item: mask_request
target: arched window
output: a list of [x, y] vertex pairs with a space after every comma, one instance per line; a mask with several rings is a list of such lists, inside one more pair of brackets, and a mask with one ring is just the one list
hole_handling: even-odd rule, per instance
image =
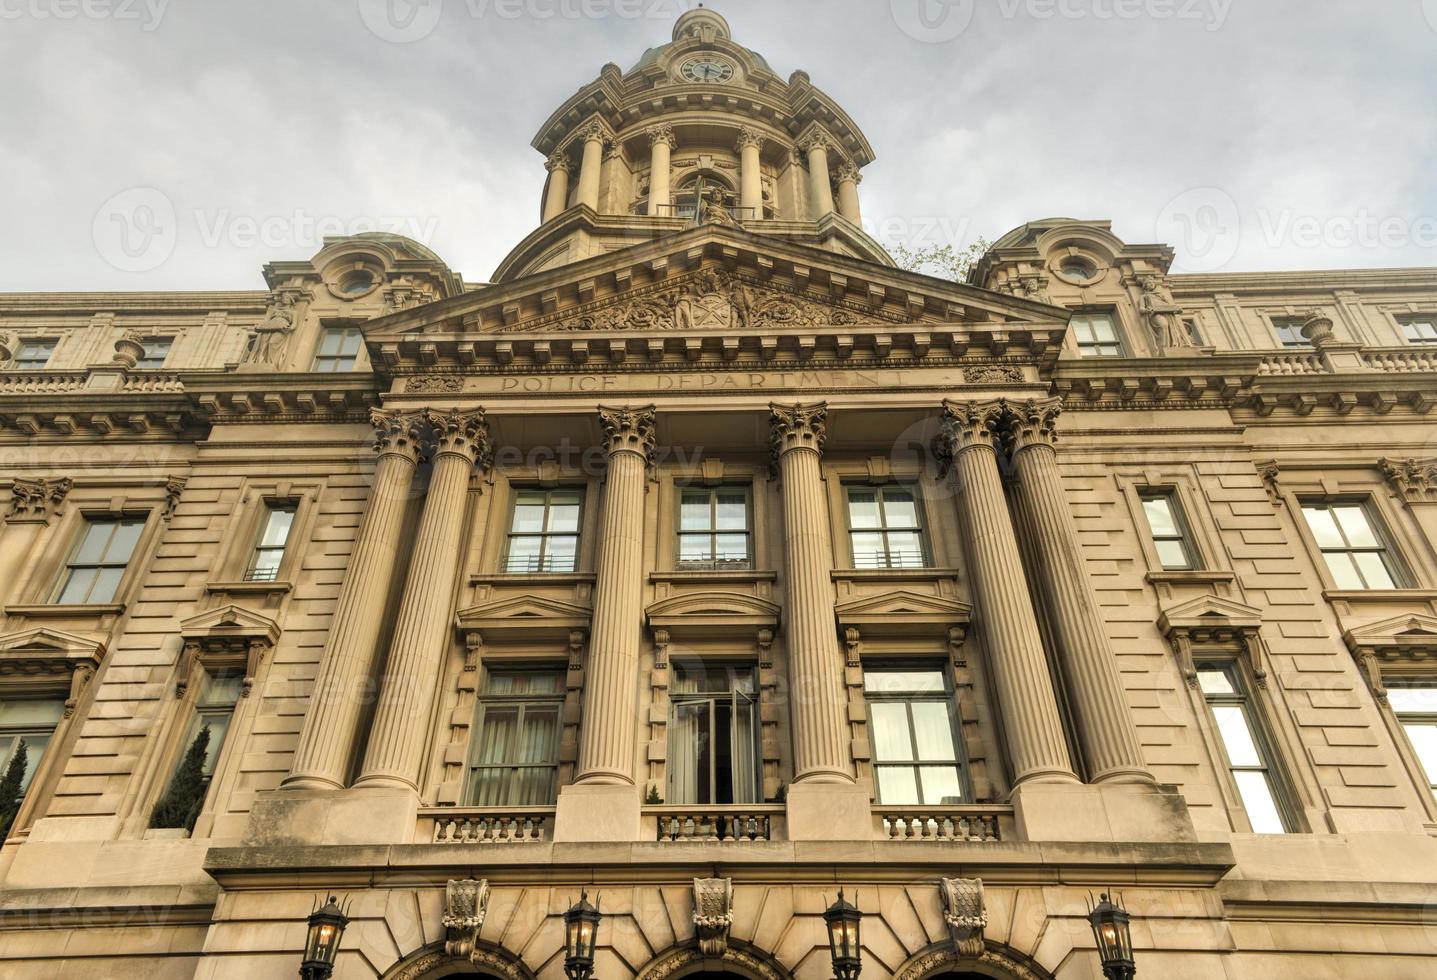
[[697, 220], [699, 213], [699, 203], [701, 196], [707, 196], [711, 203], [716, 189], [724, 207], [732, 210], [738, 206], [738, 197], [735, 189], [727, 177], [711, 170], [699, 170], [683, 178], [673, 194], [672, 215], [689, 220]]

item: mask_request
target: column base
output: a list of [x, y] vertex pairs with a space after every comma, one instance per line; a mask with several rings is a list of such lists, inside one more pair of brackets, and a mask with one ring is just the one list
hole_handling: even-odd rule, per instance
[[787, 839], [791, 841], [868, 841], [874, 839], [875, 833], [870, 795], [863, 786], [851, 782], [837, 783], [800, 782], [788, 785], [786, 800]]
[[244, 846], [382, 844], [408, 844], [414, 841], [419, 800], [415, 791], [390, 789], [344, 790], [333, 792], [286, 789], [260, 795], [255, 800], [243, 841]]
[[1174, 786], [1135, 782], [1110, 782], [1099, 785], [1073, 783], [1029, 782], [1014, 788], [1011, 800], [1015, 808], [1015, 819], [1020, 839], [1029, 841], [1196, 842], [1197, 836], [1185, 800]]
[[554, 839], [555, 843], [584, 842], [614, 842], [633, 843], [641, 840], [640, 806], [641, 802], [639, 786], [630, 784], [585, 783], [568, 785], [561, 788], [558, 795], [555, 820]]

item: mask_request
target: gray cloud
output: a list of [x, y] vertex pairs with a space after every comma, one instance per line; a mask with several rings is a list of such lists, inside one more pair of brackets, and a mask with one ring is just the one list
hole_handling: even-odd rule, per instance
[[[544, 169], [528, 142], [552, 109], [611, 60], [628, 69], [648, 46], [664, 42], [684, 0], [426, 0], [337, 0], [327, 3], [124, 0], [0, 0], [0, 80], [9, 96], [0, 107], [0, 214], [6, 226], [0, 288], [11, 290], [260, 288], [263, 263], [312, 255], [319, 234], [391, 227], [421, 238], [471, 281], [481, 281], [536, 223]], [[1188, 223], [1236, 214], [1224, 270], [1437, 265], [1436, 74], [1437, 2], [1411, 0], [729, 0], [712, 4], [731, 20], [736, 40], [763, 53], [782, 76], [799, 67], [850, 110], [879, 153], [863, 184], [865, 220], [882, 238], [920, 244], [992, 239], [1021, 222], [1058, 214], [1111, 219], [1122, 238], [1143, 242], [1165, 235], [1188, 267], [1202, 267], [1201, 241], [1183, 242], [1170, 205], [1178, 197]], [[126, 272], [97, 238], [108, 220], [104, 202], [138, 186], [174, 209], [174, 249], [155, 267]], [[420, 19], [375, 29], [375, 5]], [[383, 39], [406, 30], [423, 33], [416, 40]]]

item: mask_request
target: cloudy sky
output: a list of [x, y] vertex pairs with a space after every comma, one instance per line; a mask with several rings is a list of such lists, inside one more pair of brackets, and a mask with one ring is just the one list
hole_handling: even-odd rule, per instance
[[[647, 47], [665, 42], [684, 0], [0, 0], [0, 218], [5, 223], [0, 290], [263, 288], [263, 263], [311, 256], [322, 234], [382, 227], [419, 237], [470, 281], [485, 281], [506, 252], [537, 223], [544, 161], [528, 144], [546, 115], [611, 59], [627, 70]], [[863, 185], [865, 222], [881, 239], [918, 246], [992, 239], [1024, 221], [1055, 215], [1110, 219], [1125, 240], [1171, 242], [1190, 271], [1437, 265], [1437, 0], [713, 0], [741, 43], [763, 53], [783, 77], [800, 67], [851, 112], [879, 154]]]

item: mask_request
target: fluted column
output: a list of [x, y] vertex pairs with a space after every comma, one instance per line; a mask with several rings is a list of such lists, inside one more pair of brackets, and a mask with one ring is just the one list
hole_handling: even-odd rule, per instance
[[813, 220], [818, 220], [835, 210], [828, 161], [828, 151], [832, 144], [828, 135], [815, 131], [798, 145], [807, 153], [810, 184], [810, 199], [813, 212], [811, 216]]
[[1000, 478], [994, 441], [1004, 410], [1003, 402], [947, 403], [937, 447], [940, 457], [951, 464], [959, 482], [959, 504], [982, 627], [990, 659], [1016, 786], [1028, 781], [1077, 781], [1070, 759], [1048, 664], [1045, 656]]
[[576, 203], [586, 205], [597, 211], [599, 206], [599, 196], [601, 172], [603, 160], [603, 147], [607, 134], [602, 125], [596, 119], [588, 124], [578, 132], [583, 144]]
[[763, 218], [761, 159], [761, 151], [764, 140], [759, 131], [749, 128], [743, 128], [735, 145], [740, 155], [740, 207], [746, 209], [751, 209], [747, 212], [754, 221]]
[[857, 188], [863, 177], [854, 163], [843, 163], [837, 171], [838, 185], [838, 211], [847, 220], [860, 225], [862, 220], [860, 203]]
[[418, 414], [373, 410], [370, 417], [376, 433], [375, 450], [379, 456], [371, 495], [359, 527], [351, 560], [342, 585], [290, 773], [281, 785], [287, 789], [338, 789], [346, 786], [362, 709], [378, 651], [376, 642], [388, 601], [400, 545], [400, 535], [420, 449], [421, 420]]
[[450, 412], [428, 410], [423, 414], [434, 441], [432, 474], [418, 532], [414, 540], [410, 565], [361, 774], [355, 786], [418, 788], [421, 765], [427, 749], [430, 715], [443, 653], [449, 647], [454, 594], [464, 545], [462, 535], [471, 471], [488, 453], [487, 427], [482, 410]]
[[671, 151], [677, 144], [671, 124], [661, 124], [650, 127], [646, 130], [651, 146], [650, 190], [648, 205], [648, 215], [653, 216], [664, 215], [671, 202], [670, 178], [671, 174]]
[[1108, 637], [1079, 545], [1077, 529], [1064, 494], [1055, 451], [1055, 424], [1062, 407], [1060, 398], [1011, 404], [1007, 431], [1022, 498], [1035, 538], [1031, 545], [1041, 557], [1041, 591], [1052, 619], [1079, 737], [1093, 783], [1111, 780], [1151, 780]]
[[577, 783], [632, 784], [637, 724], [638, 665], [643, 615], [643, 569], [644, 501], [648, 468], [655, 445], [655, 409], [600, 408], [600, 420], [605, 436], [608, 466], [600, 534], [600, 549], [585, 686]]
[[820, 461], [826, 434], [826, 405], [771, 406], [772, 449], [776, 456], [783, 497], [786, 586], [786, 648], [793, 695], [794, 782], [854, 782], [847, 754], [847, 725], [842, 653], [835, 630], [831, 571], [834, 565]]
[[567, 206], [570, 170], [573, 166], [565, 151], [555, 151], [546, 161], [546, 169], [551, 173], [544, 206], [543, 221], [547, 222], [563, 212]]

